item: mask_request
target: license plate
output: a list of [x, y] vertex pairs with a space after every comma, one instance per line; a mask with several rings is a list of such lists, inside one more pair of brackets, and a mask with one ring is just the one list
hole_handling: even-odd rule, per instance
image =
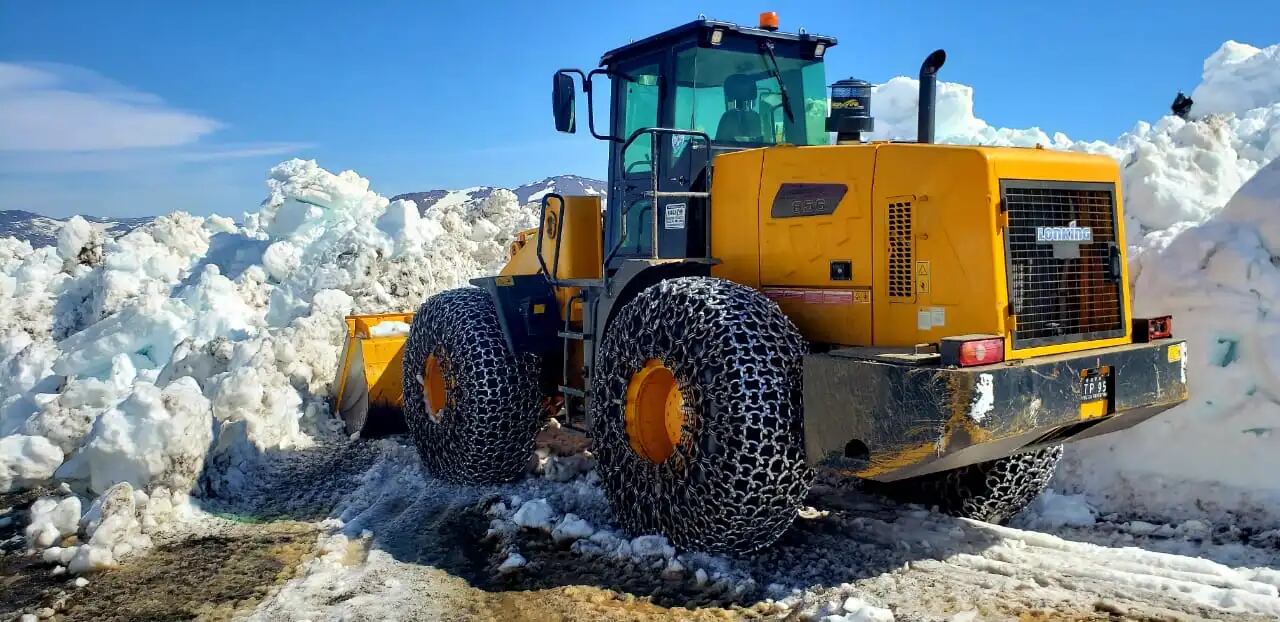
[[1103, 369], [1095, 368], [1082, 371], [1081, 378], [1081, 402], [1088, 402], [1098, 400], [1104, 400], [1108, 398], [1107, 385], [1107, 375]]

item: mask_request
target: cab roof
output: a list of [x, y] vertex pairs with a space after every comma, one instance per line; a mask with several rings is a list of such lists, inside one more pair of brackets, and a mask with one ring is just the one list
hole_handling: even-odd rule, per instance
[[647, 51], [669, 47], [677, 42], [694, 38], [703, 42], [703, 35], [709, 36], [710, 30], [719, 29], [755, 38], [789, 42], [800, 41], [823, 42], [828, 48], [837, 44], [837, 38], [810, 33], [789, 33], [745, 26], [729, 22], [701, 18], [637, 41], [632, 42], [604, 53], [600, 62], [601, 66], [610, 64], [621, 58], [628, 58]]

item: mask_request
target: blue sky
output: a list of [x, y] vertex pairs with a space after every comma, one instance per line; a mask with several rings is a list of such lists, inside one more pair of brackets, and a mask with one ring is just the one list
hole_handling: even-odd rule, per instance
[[1280, 1], [1136, 2], [728, 2], [674, 3], [536, 2], [50, 2], [0, 1], [0, 207], [52, 214], [143, 215], [177, 210], [238, 215], [263, 199], [265, 169], [290, 155], [317, 159], [329, 170], [354, 168], [384, 194], [475, 185], [511, 186], [562, 172], [603, 177], [605, 165], [603, 146], [584, 135], [555, 134], [549, 112], [549, 75], [560, 66], [593, 67], [604, 50], [693, 19], [700, 13], [729, 21], [752, 22], [760, 10], [778, 10], [784, 31], [799, 27], [840, 38], [828, 58], [828, 79], [853, 76], [876, 82], [915, 72], [923, 56], [938, 46], [949, 51], [942, 78], [975, 86], [977, 115], [993, 125], [1062, 131], [1076, 139], [1112, 139], [1138, 121], [1163, 115], [1175, 92], [1197, 85], [1202, 60], [1228, 38], [1261, 46], [1280, 42]]

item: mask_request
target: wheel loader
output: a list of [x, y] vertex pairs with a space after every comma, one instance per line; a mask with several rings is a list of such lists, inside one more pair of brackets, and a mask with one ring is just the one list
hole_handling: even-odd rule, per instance
[[[599, 197], [548, 194], [540, 200], [540, 227], [517, 234], [502, 272], [429, 297], [415, 314], [347, 317], [349, 335], [337, 382], [336, 407], [353, 433], [404, 420], [430, 473], [447, 480], [474, 484], [508, 481], [523, 474], [538, 431], [555, 413], [589, 436], [604, 490], [619, 523], [636, 533], [663, 533], [679, 546], [745, 553], [772, 544], [793, 520], [817, 469], [860, 480], [886, 495], [924, 503], [958, 515], [999, 522], [1023, 508], [1045, 487], [1065, 443], [1129, 428], [1187, 399], [1186, 345], [1171, 338], [1171, 317], [1135, 318], [1130, 311], [1119, 166], [1110, 158], [1040, 149], [934, 144], [935, 80], [946, 54], [935, 50], [921, 66], [917, 141], [866, 141], [874, 126], [871, 84], [850, 78], [827, 85], [823, 59], [838, 42], [829, 36], [779, 31], [775, 14], [765, 13], [756, 27], [703, 18], [607, 52], [594, 70], [562, 69], [553, 74], [553, 115], [557, 131], [576, 132], [576, 92], [585, 93], [588, 131], [609, 148], [608, 209]], [[595, 100], [609, 101], [609, 121], [596, 124]], [[407, 336], [377, 327], [411, 320]]]

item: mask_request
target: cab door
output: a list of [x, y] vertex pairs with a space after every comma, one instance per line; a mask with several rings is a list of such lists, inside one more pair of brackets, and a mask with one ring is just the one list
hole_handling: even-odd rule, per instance
[[661, 70], [666, 59], [664, 52], [656, 52], [625, 61], [610, 69], [613, 92], [612, 134], [620, 139], [613, 143], [610, 156], [610, 186], [608, 198], [606, 249], [613, 254], [611, 269], [625, 257], [650, 256], [652, 245], [653, 200], [643, 194], [652, 188], [656, 154], [652, 153], [652, 140], [644, 135], [623, 150], [623, 142], [638, 129], [659, 127], [662, 96]]

